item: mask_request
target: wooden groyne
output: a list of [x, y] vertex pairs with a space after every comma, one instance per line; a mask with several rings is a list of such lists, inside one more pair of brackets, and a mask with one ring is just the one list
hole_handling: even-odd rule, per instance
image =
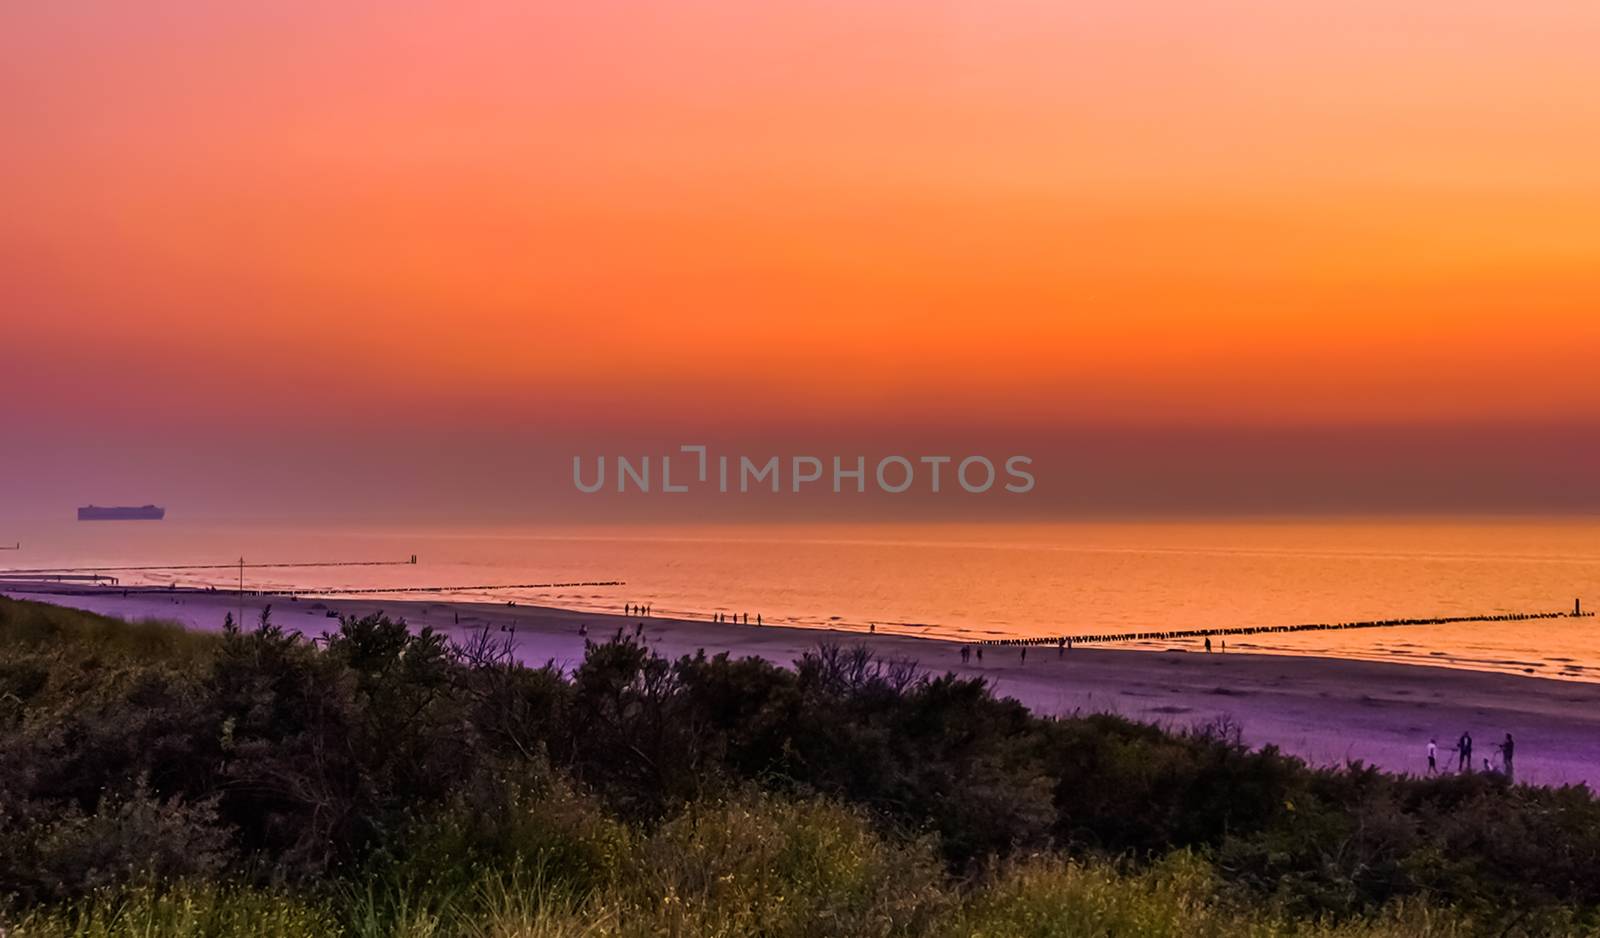
[[283, 562], [258, 563], [239, 561], [228, 563], [186, 564], [170, 564], [119, 566], [54, 567], [0, 570], [0, 576], [14, 577], [27, 575], [46, 576], [55, 576], [63, 574], [98, 574], [124, 572], [147, 572], [219, 570], [352, 567], [399, 566], [417, 565], [417, 555], [412, 555], [407, 560]]
[[1582, 611], [1576, 607], [1573, 611], [1545, 612], [1443, 617], [1409, 618], [1329, 623], [1316, 623], [1270, 626], [1225, 627], [1218, 628], [1087, 634], [982, 640], [979, 644], [991, 646], [1026, 646], [1030, 647], [1148, 641], [1173, 641], [1219, 637], [1279, 634], [1303, 632], [1496, 622], [1517, 622], [1569, 618], [1592, 618], [1596, 613]]
[[[84, 575], [50, 575], [12, 581], [0, 574], [0, 587], [9, 592], [66, 595], [123, 595], [146, 594], [176, 595], [213, 594], [296, 598], [320, 596], [339, 596], [402, 594], [444, 594], [451, 593], [625, 586], [627, 581], [607, 580], [532, 583], [348, 588], [334, 587], [306, 589], [253, 587], [241, 590], [226, 586], [139, 585], [126, 587], [103, 585], [107, 579]], [[87, 582], [91, 585], [72, 588], [58, 581]]]
[[420, 593], [482, 592], [505, 590], [524, 590], [593, 587], [613, 587], [626, 585], [626, 581], [614, 580], [599, 581], [580, 581], [512, 584], [427, 586], [394, 587], [388, 588], [321, 588], [309, 590], [290, 590], [274, 591], [284, 595], [305, 596], [324, 596]]

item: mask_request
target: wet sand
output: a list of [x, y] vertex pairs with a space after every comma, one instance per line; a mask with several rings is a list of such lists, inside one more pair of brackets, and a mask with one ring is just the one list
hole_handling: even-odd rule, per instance
[[[1470, 729], [1479, 767], [1508, 730], [1517, 737], [1517, 779], [1540, 784], [1600, 783], [1600, 685], [1407, 664], [1265, 654], [1078, 648], [1061, 655], [1055, 648], [1031, 648], [1024, 664], [1017, 648], [985, 648], [983, 662], [961, 663], [958, 642], [894, 635], [600, 614], [522, 605], [375, 599], [299, 599], [246, 596], [243, 617], [252, 623], [270, 601], [276, 623], [315, 636], [336, 624], [327, 613], [364, 614], [379, 610], [459, 637], [479, 629], [515, 628], [516, 653], [526, 662], [572, 668], [583, 657], [582, 625], [595, 640], [642, 623], [650, 647], [671, 658], [703, 649], [787, 664], [821, 641], [866, 642], [881, 655], [914, 659], [926, 670], [984, 677], [1000, 696], [1014, 697], [1040, 714], [1107, 712], [1174, 728], [1231, 718], [1251, 745], [1272, 745], [1319, 765], [1359, 760], [1398, 772], [1424, 773], [1426, 744], [1431, 736], [1440, 744], [1440, 768], [1454, 769], [1456, 737]], [[238, 614], [239, 600], [234, 594], [142, 592], [95, 594], [54, 587], [58, 592], [0, 592], [130, 619], [160, 618], [203, 630], [218, 630], [227, 612]]]

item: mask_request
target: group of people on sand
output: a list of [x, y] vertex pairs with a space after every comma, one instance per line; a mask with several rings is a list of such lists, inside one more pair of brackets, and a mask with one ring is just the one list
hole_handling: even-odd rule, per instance
[[[1515, 741], [1511, 733], [1507, 731], [1502, 742], [1495, 745], [1498, 752], [1498, 767], [1487, 757], [1482, 759], [1482, 771], [1488, 774], [1501, 774], [1509, 781], [1514, 781]], [[1473, 741], [1470, 731], [1463, 731], [1456, 743], [1457, 772], [1462, 774], [1473, 773]], [[1439, 749], [1436, 738], [1430, 738], [1427, 745], [1427, 770], [1430, 775], [1439, 773], [1438, 758]]]
[[[751, 615], [747, 613], [739, 614], [718, 612], [711, 614], [711, 621], [721, 624], [751, 624]], [[624, 616], [650, 617], [653, 613], [653, 605], [648, 603], [642, 604], [627, 603], [624, 608]], [[759, 626], [764, 624], [761, 614], [757, 613], [754, 624]]]
[[[751, 624], [749, 612], [742, 615], [742, 623], [740, 614], [719, 613], [712, 614], [712, 621], [723, 624], [742, 624], [747, 625]], [[755, 624], [759, 626], [763, 624], [762, 616], [758, 613], [755, 618]]]
[[[711, 621], [721, 624], [742, 624], [749, 625], [751, 618], [749, 613], [735, 614], [718, 612], [711, 615]], [[642, 604], [625, 603], [624, 616], [633, 616], [650, 617], [653, 613], [653, 605], [648, 603]], [[755, 624], [759, 626], [763, 624], [762, 616], [758, 613], [755, 617]]]

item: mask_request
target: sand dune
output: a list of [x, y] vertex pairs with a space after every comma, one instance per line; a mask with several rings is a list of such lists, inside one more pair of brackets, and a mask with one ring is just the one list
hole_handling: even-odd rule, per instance
[[[582, 660], [585, 637], [601, 639], [644, 622], [644, 637], [660, 654], [675, 656], [698, 651], [751, 655], [786, 664], [821, 641], [867, 642], [881, 654], [915, 659], [924, 669], [985, 677], [1000, 695], [1014, 697], [1040, 713], [1109, 712], [1176, 728], [1226, 718], [1238, 722], [1251, 745], [1271, 744], [1319, 765], [1359, 760], [1399, 772], [1423, 773], [1428, 738], [1439, 740], [1441, 767], [1455, 765], [1454, 742], [1463, 730], [1472, 731], [1479, 765], [1508, 730], [1516, 736], [1518, 780], [1548, 784], [1600, 782], [1600, 685], [1405, 664], [1243, 653], [1214, 654], [1081, 648], [1060, 655], [1055, 649], [1031, 649], [1024, 665], [1017, 649], [985, 649], [985, 661], [960, 662], [959, 643], [905, 636], [608, 615], [538, 607], [432, 601], [292, 600], [281, 597], [246, 597], [243, 615], [252, 622], [268, 601], [279, 624], [317, 635], [332, 625], [328, 612], [363, 614], [377, 610], [453, 633], [514, 627], [517, 652], [525, 662], [571, 667]], [[97, 594], [67, 590], [50, 593], [7, 593], [131, 619], [161, 618], [202, 629], [218, 629], [228, 611], [238, 614], [239, 600], [231, 594], [143, 592]]]

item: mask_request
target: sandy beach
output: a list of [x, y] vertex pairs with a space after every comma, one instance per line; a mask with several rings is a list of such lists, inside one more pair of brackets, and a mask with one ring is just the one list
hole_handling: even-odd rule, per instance
[[[787, 664], [821, 641], [865, 642], [882, 655], [914, 659], [925, 670], [984, 677], [1001, 696], [1014, 697], [1039, 713], [1106, 712], [1178, 729], [1227, 717], [1238, 724], [1250, 745], [1272, 745], [1319, 765], [1359, 760], [1393, 771], [1423, 774], [1428, 739], [1439, 741], [1441, 770], [1456, 767], [1455, 741], [1464, 729], [1473, 733], [1476, 764], [1496, 755], [1495, 745], [1509, 731], [1517, 738], [1517, 779], [1541, 784], [1600, 783], [1600, 685], [1406, 664], [1232, 652], [1225, 654], [1077, 648], [1062, 655], [1054, 649], [1031, 648], [1024, 664], [1017, 649], [985, 648], [985, 661], [962, 664], [957, 642], [894, 635], [609, 615], [532, 606], [380, 599], [291, 599], [285, 596], [245, 596], [244, 619], [252, 623], [269, 602], [276, 623], [314, 636], [334, 625], [328, 614], [382, 612], [459, 636], [483, 628], [514, 628], [517, 653], [525, 662], [572, 667], [582, 660], [585, 637], [601, 639], [644, 622], [644, 638], [660, 654], [673, 657], [702, 649]], [[240, 598], [229, 593], [130, 591], [127, 595], [10, 584], [3, 594], [133, 619], [162, 619], [205, 630], [217, 630], [228, 612], [238, 613]]]

